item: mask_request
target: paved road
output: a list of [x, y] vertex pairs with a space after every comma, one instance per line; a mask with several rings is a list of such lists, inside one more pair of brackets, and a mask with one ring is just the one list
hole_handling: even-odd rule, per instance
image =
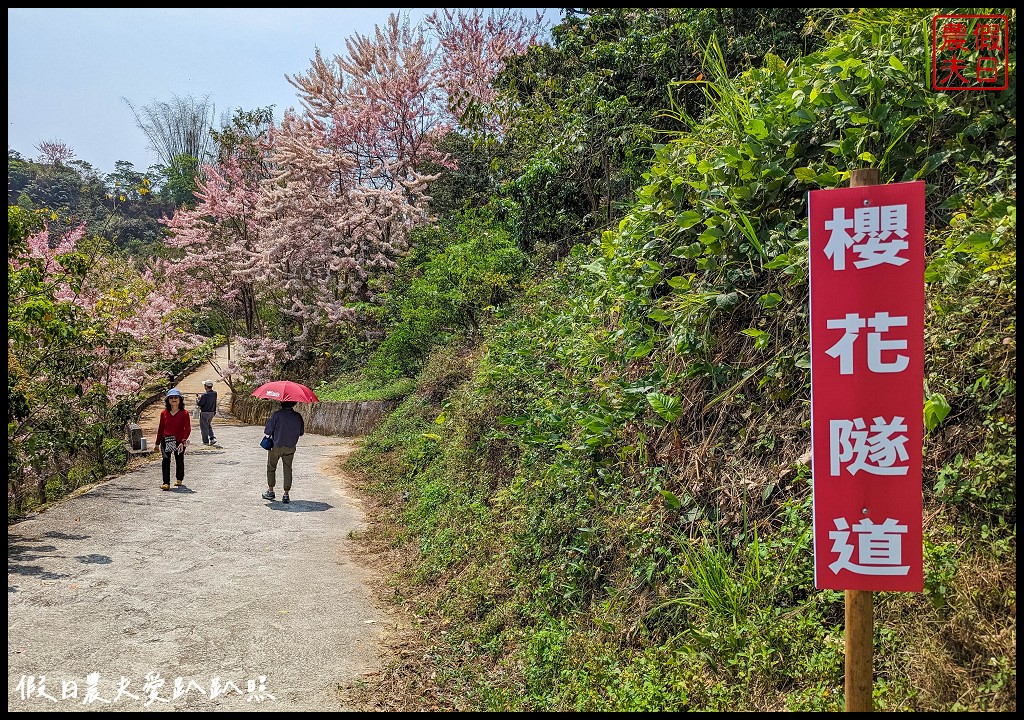
[[[190, 411], [195, 409], [196, 396], [205, 391], [204, 382], [211, 379], [214, 383], [213, 389], [218, 392], [218, 413], [213, 424], [214, 432], [217, 436], [219, 424], [223, 422], [231, 423], [235, 422], [228, 412], [230, 403], [230, 390], [221, 375], [228, 362], [226, 345], [215, 350], [211, 360], [194, 372], [179, 379], [174, 385], [183, 393], [185, 399], [184, 408]], [[156, 434], [160, 411], [165, 408], [163, 401], [157, 401], [144, 409], [138, 421], [148, 444], [152, 447]], [[196, 444], [201, 446], [201, 437], [197, 418], [192, 422], [193, 438]]]
[[[205, 448], [198, 439], [198, 421], [193, 421], [194, 443], [187, 454], [185, 487], [160, 491], [160, 462], [154, 457], [126, 475], [112, 479], [8, 529], [8, 708], [15, 711], [164, 710], [229, 711], [348, 710], [340, 689], [382, 665], [384, 643], [397, 620], [373, 598], [370, 572], [355, 563], [351, 535], [365, 529], [364, 512], [337, 465], [355, 446], [345, 438], [305, 435], [299, 443], [290, 505], [261, 499], [266, 486], [266, 452], [258, 447], [263, 428], [225, 420], [214, 428], [222, 448]], [[99, 673], [94, 691], [89, 688], [92, 673]], [[201, 384], [203, 369], [191, 379]]]

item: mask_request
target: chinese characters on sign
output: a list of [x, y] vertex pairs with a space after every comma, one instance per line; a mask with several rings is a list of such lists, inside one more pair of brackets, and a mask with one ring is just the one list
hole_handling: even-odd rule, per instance
[[100, 675], [97, 671], [86, 675], [84, 685], [80, 686], [78, 680], [61, 678], [59, 682], [48, 682], [45, 675], [22, 676], [14, 690], [22, 700], [37, 700], [53, 703], [63, 702], [84, 705], [112, 705], [137, 702], [142, 708], [187, 698], [193, 693], [196, 698], [214, 700], [222, 696], [245, 698], [246, 702], [257, 703], [276, 700], [275, 696], [267, 691], [265, 675], [247, 680], [245, 693], [233, 680], [214, 676], [207, 687], [193, 680], [177, 677], [171, 682], [155, 670], [145, 675], [145, 680], [132, 690], [132, 681], [122, 675], [116, 686], [110, 685], [108, 695], [102, 692]]
[[935, 15], [932, 20], [932, 38], [931, 71], [933, 89], [941, 91], [981, 90], [1006, 90], [1009, 86], [1008, 18], [1004, 15]]
[[815, 586], [820, 589], [922, 591], [923, 584], [921, 451], [923, 428], [924, 220], [924, 182], [912, 182], [817, 191], [809, 193], [812, 447]]

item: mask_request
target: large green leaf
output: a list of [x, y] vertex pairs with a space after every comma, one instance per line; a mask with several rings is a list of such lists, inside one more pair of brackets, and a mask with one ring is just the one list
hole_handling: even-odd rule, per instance
[[680, 402], [677, 398], [661, 393], [654, 392], [646, 395], [649, 404], [661, 418], [670, 423], [673, 422], [681, 416], [682, 410]]

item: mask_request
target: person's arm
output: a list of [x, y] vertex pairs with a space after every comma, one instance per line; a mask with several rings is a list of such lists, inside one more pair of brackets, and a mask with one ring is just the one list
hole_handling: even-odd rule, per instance
[[183, 432], [182, 451], [186, 445], [191, 433], [191, 425], [190, 416], [188, 412], [184, 412], [183, 428]]
[[265, 426], [264, 433], [265, 436], [272, 437], [274, 430], [276, 426], [277, 415], [279, 411], [275, 411], [270, 417], [267, 422]]
[[156, 440], [155, 444], [155, 448], [161, 448], [161, 444], [164, 436], [164, 418], [162, 410], [161, 412], [158, 424]]

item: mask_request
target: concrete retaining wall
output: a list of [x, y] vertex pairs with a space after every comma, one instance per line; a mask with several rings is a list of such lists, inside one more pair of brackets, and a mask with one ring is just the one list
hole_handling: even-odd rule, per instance
[[[316, 434], [349, 437], [361, 436], [370, 433], [381, 419], [400, 404], [401, 400], [381, 401], [298, 403], [294, 408], [305, 418], [305, 432]], [[231, 414], [241, 422], [254, 425], [264, 425], [272, 412], [280, 407], [279, 403], [246, 396], [231, 395]]]

